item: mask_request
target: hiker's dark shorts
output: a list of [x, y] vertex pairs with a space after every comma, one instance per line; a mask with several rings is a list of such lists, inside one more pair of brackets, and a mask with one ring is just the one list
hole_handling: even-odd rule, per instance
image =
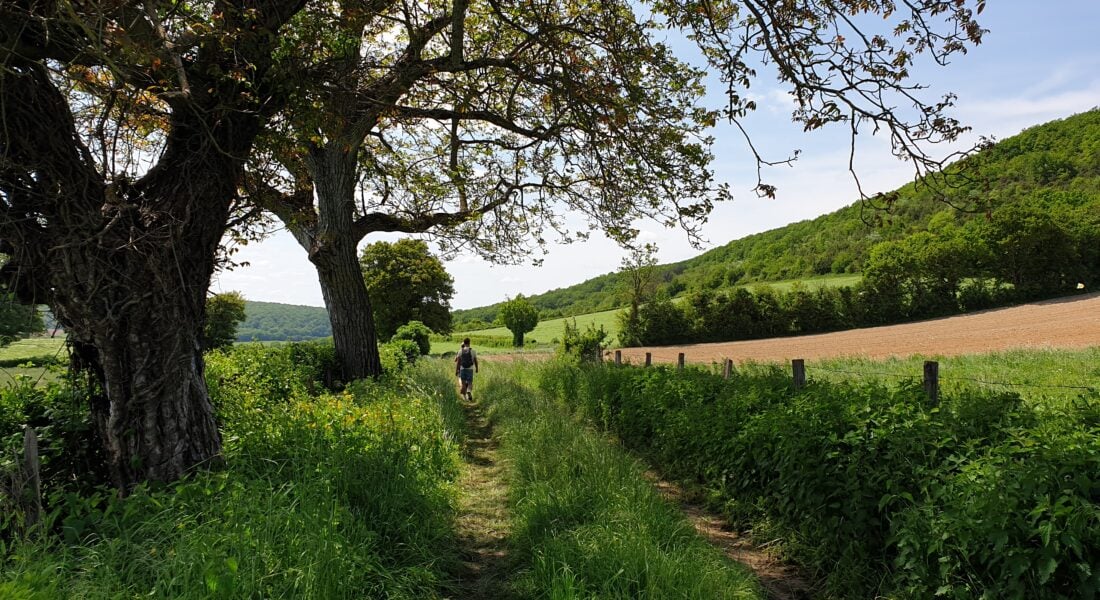
[[474, 369], [471, 367], [467, 368], [461, 368], [459, 374], [460, 381], [464, 383], [472, 383], [474, 375]]

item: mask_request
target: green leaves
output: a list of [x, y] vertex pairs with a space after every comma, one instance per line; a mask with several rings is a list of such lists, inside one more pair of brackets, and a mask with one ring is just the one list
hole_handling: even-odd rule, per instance
[[509, 300], [502, 304], [498, 311], [498, 320], [513, 333], [513, 346], [522, 347], [525, 334], [534, 329], [538, 323], [539, 317], [538, 310], [524, 298], [523, 294], [519, 294], [514, 298]]
[[1087, 410], [1051, 407], [1032, 408], [1013, 395], [962, 391], [933, 411], [923, 407], [919, 385], [839, 384], [816, 382], [794, 393], [784, 372], [747, 368], [728, 381], [700, 371], [677, 372], [663, 368], [581, 368], [556, 366], [544, 373], [543, 386], [658, 464], [666, 475], [699, 482], [737, 524], [764, 529], [767, 539], [787, 539], [784, 551], [825, 574], [827, 593], [840, 597], [975, 597], [1038, 598], [1092, 597], [1100, 581], [1094, 572], [1100, 540], [1100, 509], [1093, 500], [1100, 489], [1100, 435]]
[[447, 333], [451, 331], [450, 300], [454, 292], [454, 281], [440, 260], [431, 253], [425, 242], [407, 238], [392, 243], [377, 242], [364, 248], [359, 261], [370, 297], [376, 325], [380, 339], [387, 339], [394, 335], [401, 326], [412, 321], [419, 321], [434, 332]]

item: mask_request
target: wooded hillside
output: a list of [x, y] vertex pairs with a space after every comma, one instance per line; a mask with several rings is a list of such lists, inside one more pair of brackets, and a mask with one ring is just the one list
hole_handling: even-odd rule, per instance
[[304, 306], [277, 303], [246, 301], [246, 318], [238, 328], [238, 341], [306, 340], [332, 336], [331, 328], [326, 310], [320, 307]]
[[[721, 289], [749, 283], [770, 282], [828, 274], [859, 273], [873, 246], [881, 241], [896, 240], [927, 230], [931, 221], [962, 223], [977, 218], [985, 219], [993, 212], [1014, 205], [1064, 206], [1084, 211], [1094, 204], [1100, 212], [1100, 110], [1094, 110], [1034, 127], [1001, 141], [959, 165], [967, 168], [967, 177], [949, 176], [947, 183], [935, 189], [910, 183], [896, 191], [897, 199], [888, 210], [859, 202], [829, 214], [738, 239], [689, 260], [658, 266], [664, 291], [673, 296], [692, 291]], [[569, 287], [527, 297], [541, 311], [543, 318], [576, 315], [625, 305], [625, 294], [617, 273], [609, 273]], [[499, 304], [454, 312], [456, 327], [473, 320], [493, 321]]]

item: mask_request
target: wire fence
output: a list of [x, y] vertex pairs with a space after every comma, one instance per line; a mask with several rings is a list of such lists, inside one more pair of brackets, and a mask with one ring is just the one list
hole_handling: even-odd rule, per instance
[[[998, 381], [984, 378], [967, 376], [939, 376], [939, 361], [925, 361], [923, 373], [901, 373], [893, 371], [844, 369], [814, 365], [807, 368], [812, 372], [819, 371], [864, 379], [876, 378], [880, 379], [917, 380], [923, 379], [924, 386], [931, 396], [938, 397], [938, 391], [941, 384], [954, 384], [965, 383], [989, 386], [997, 386], [1009, 389], [1018, 388], [1041, 390], [1077, 391], [1092, 394], [1100, 394], [1100, 382], [1092, 385], [1081, 385], [1034, 383], [1015, 381]], [[803, 359], [793, 359], [791, 363], [792, 374], [796, 388], [805, 385], [807, 367]], [[722, 374], [727, 380], [734, 372], [732, 359], [724, 359]], [[686, 361], [685, 353], [680, 353], [676, 364], [678, 369], [684, 369]], [[616, 350], [614, 359], [616, 364], [622, 364], [621, 353]], [[646, 352], [645, 366], [650, 366], [652, 362], [651, 354]]]
[[[990, 386], [999, 386], [1007, 388], [1020, 388], [1039, 389], [1076, 390], [1096, 393], [1100, 392], [1100, 386], [1048, 384], [1017, 382], [997, 381], [973, 377], [959, 376], [942, 376], [938, 379], [942, 383], [967, 382]], [[820, 366], [812, 366], [813, 370], [854, 376], [864, 378], [870, 377], [891, 378], [905, 380], [916, 378], [920, 375], [878, 371], [857, 371], [831, 368]]]

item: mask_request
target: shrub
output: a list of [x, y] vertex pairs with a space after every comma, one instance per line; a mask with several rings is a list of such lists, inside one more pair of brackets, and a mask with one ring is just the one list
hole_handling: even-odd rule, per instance
[[603, 343], [607, 336], [606, 331], [601, 327], [597, 329], [594, 325], [590, 324], [584, 332], [580, 332], [574, 319], [571, 325], [567, 320], [561, 342], [558, 348], [558, 355], [573, 362], [597, 362], [602, 360]]
[[421, 349], [415, 341], [407, 339], [401, 339], [395, 338], [389, 343], [382, 346], [384, 346], [400, 352], [404, 359], [403, 363], [395, 369], [386, 369], [389, 370], [398, 370], [405, 365], [414, 363], [421, 355]]
[[[431, 348], [431, 338], [433, 334], [432, 330], [419, 321], [411, 321], [398, 328], [390, 341], [405, 340], [414, 342], [418, 348], [419, 352], [417, 356], [430, 354]], [[415, 356], [410, 359], [415, 360]]]
[[692, 338], [691, 324], [683, 310], [671, 301], [670, 297], [660, 294], [657, 298], [641, 306], [639, 310], [640, 334], [640, 342], [644, 345], [666, 345], [688, 341]]

